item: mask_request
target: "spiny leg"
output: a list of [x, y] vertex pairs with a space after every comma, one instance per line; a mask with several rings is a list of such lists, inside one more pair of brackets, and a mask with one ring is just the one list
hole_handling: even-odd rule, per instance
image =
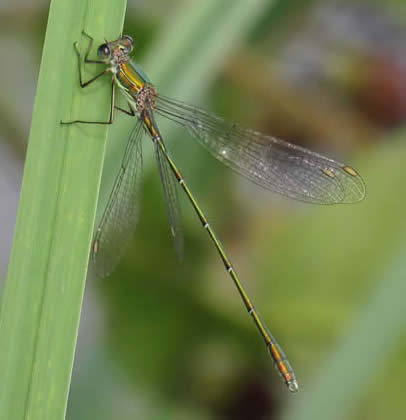
[[298, 392], [298, 384], [293, 370], [286, 356], [281, 348], [260, 317], [249, 297], [245, 291], [241, 282], [226, 253], [204, 214], [198, 205], [194, 197], [176, 166], [169, 155], [163, 142], [161, 136], [156, 136], [152, 139], [162, 151], [170, 166], [173, 173], [186, 194], [201, 222], [215, 246], [221, 258], [226, 269], [233, 281], [248, 312], [251, 316], [262, 337], [269, 352], [278, 370], [285, 382], [291, 392]]
[[[61, 121], [61, 124], [65, 125], [69, 125], [78, 123], [83, 124], [89, 124], [106, 125], [110, 125], [113, 123], [114, 117], [115, 99], [115, 95], [114, 80], [112, 80], [111, 87], [111, 101], [110, 112], [110, 116], [108, 121], [92, 121], [80, 120], [76, 120], [65, 122]], [[117, 108], [120, 110], [124, 112], [126, 112], [120, 108]]]
[[[82, 29], [82, 34], [86, 36], [90, 41], [85, 55], [84, 62], [89, 63], [101, 64], [105, 64], [105, 62], [101, 60], [89, 60], [88, 57], [93, 45], [94, 38], [92, 37], [83, 30]], [[75, 44], [77, 45], [77, 41]], [[76, 46], [75, 48], [77, 48]]]
[[131, 107], [129, 102], [127, 102], [127, 103], [129, 110], [126, 110], [120, 107], [116, 106], [115, 105], [115, 109], [116, 109], [126, 114], [127, 115], [134, 117], [137, 115], [134, 111], [135, 110]]
[[[89, 80], [83, 83], [82, 70], [82, 64], [81, 66], [82, 61], [80, 52], [78, 47], [78, 43], [76, 41], [73, 45], [78, 59], [78, 66], [80, 85], [82, 88], [86, 87], [102, 76], [110, 72], [110, 69], [106, 69]], [[99, 60], [89, 60], [89, 54], [92, 48], [93, 44], [93, 38], [85, 32], [83, 30], [82, 33], [90, 39], [90, 41], [83, 61], [86, 63], [97, 64], [107, 64], [103, 61]]]

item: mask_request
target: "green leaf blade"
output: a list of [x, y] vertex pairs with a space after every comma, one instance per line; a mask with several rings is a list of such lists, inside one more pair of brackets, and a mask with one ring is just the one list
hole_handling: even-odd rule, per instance
[[55, 0], [51, 4], [31, 129], [19, 209], [7, 280], [2, 300], [0, 323], [0, 368], [2, 375], [0, 394], [0, 419], [64, 419], [85, 281], [107, 132], [107, 126], [61, 126], [61, 119], [81, 118], [89, 120], [107, 120], [109, 105], [106, 101], [106, 88], [91, 88], [86, 92], [78, 87], [77, 60], [73, 48], [73, 42], [78, 40], [82, 46], [81, 30], [85, 29], [97, 39], [116, 36], [121, 31], [125, 9], [125, 0], [112, 3], [106, 0], [66, 2]]

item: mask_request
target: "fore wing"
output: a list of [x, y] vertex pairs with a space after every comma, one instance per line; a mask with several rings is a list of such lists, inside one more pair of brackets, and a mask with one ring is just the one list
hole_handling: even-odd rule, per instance
[[218, 159], [231, 168], [260, 186], [288, 197], [302, 201], [321, 204], [352, 203], [362, 200], [365, 195], [365, 186], [361, 177], [353, 168], [296, 145], [287, 142], [237, 125], [226, 121], [204, 110], [164, 96], [158, 96], [155, 107], [157, 113], [166, 117], [186, 127], [192, 135]]
[[100, 223], [96, 231], [92, 251], [92, 258], [95, 264], [96, 273], [101, 277], [106, 277], [111, 273], [123, 255], [127, 245], [135, 229], [139, 214], [142, 166], [142, 137], [144, 132], [141, 120], [138, 120], [129, 138], [119, 171], [116, 178]]

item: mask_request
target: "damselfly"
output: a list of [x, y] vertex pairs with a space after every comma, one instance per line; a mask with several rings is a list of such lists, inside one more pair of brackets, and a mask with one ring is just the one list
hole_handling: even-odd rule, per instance
[[[120, 168], [93, 242], [92, 257], [101, 276], [110, 274], [122, 255], [124, 247], [134, 230], [138, 215], [140, 180], [142, 165], [142, 139], [144, 132], [151, 138], [155, 151], [163, 187], [171, 231], [178, 254], [184, 252], [176, 183], [182, 188], [218, 252], [226, 270], [234, 283], [248, 312], [252, 317], [278, 370], [291, 392], [297, 392], [298, 385], [295, 375], [283, 351], [260, 317], [251, 300], [245, 291], [239, 278], [225, 251], [169, 153], [156, 122], [156, 115], [163, 116], [187, 128], [191, 134], [218, 159], [228, 166], [255, 183], [267, 189], [297, 200], [320, 204], [353, 203], [362, 200], [365, 194], [365, 187], [361, 178], [353, 168], [285, 141], [237, 126], [201, 109], [159, 94], [146, 75], [130, 57], [134, 43], [130, 36], [121, 36], [116, 40], [104, 43], [97, 48], [98, 60], [88, 59], [93, 45], [93, 37], [83, 33], [90, 40], [84, 59], [85, 63], [104, 64], [106, 69], [86, 82], [82, 76], [82, 59], [76, 42], [74, 45], [78, 60], [80, 87], [85, 88], [105, 74], [111, 74], [111, 105], [109, 121], [96, 121], [74, 120], [62, 124], [113, 124], [115, 109], [136, 118], [136, 124], [130, 135]], [[116, 105], [115, 96], [116, 87], [123, 94], [129, 109], [124, 109]]]

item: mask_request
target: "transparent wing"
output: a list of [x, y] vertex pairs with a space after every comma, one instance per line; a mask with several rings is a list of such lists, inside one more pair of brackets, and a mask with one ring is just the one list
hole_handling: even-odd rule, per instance
[[184, 246], [182, 225], [181, 220], [181, 213], [179, 203], [177, 187], [178, 182], [173, 174], [165, 157], [161, 149], [156, 142], [154, 143], [159, 170], [163, 188], [168, 216], [171, 233], [173, 238], [176, 252], [181, 261], [183, 258], [183, 250]]
[[100, 223], [96, 231], [92, 251], [92, 258], [95, 264], [96, 273], [101, 277], [106, 277], [111, 273], [121, 258], [135, 229], [138, 217], [140, 202], [140, 193], [142, 166], [142, 148], [143, 122], [139, 119], [129, 138], [119, 171], [116, 178]]
[[158, 96], [155, 107], [156, 112], [188, 128], [189, 132], [218, 159], [237, 172], [264, 188], [301, 201], [320, 204], [353, 203], [362, 200], [365, 195], [365, 186], [361, 177], [352, 167], [345, 165], [301, 147], [273, 137], [265, 135], [249, 129], [245, 129], [198, 108], [164, 96]]

